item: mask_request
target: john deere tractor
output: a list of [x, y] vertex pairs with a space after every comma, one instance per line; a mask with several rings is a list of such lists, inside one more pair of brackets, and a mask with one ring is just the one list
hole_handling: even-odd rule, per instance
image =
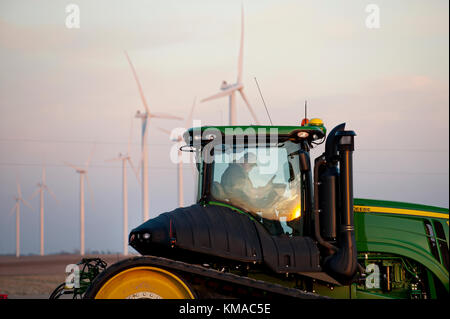
[[[313, 119], [300, 126], [231, 126], [190, 128], [184, 135], [185, 145], [181, 150], [193, 152], [198, 172], [198, 192], [196, 204], [163, 213], [132, 230], [129, 236], [129, 244], [142, 255], [124, 260], [112, 265], [95, 277], [84, 294], [84, 298], [236, 298], [247, 297], [316, 299], [321, 298], [376, 298], [431, 299], [449, 296], [449, 259], [448, 209], [414, 204], [353, 198], [353, 157], [355, 132], [345, 129], [345, 124], [338, 125], [328, 135], [321, 120]], [[324, 154], [311, 161], [310, 149], [325, 142]]]

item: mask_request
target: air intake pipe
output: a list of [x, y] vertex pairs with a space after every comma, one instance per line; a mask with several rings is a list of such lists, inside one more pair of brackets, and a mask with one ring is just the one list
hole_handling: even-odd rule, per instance
[[[339, 217], [338, 206], [340, 200], [339, 195], [339, 170], [338, 168], [339, 158], [337, 146], [339, 137], [337, 133], [345, 130], [345, 123], [342, 123], [334, 128], [329, 134], [326, 142], [324, 154], [316, 159], [315, 184], [315, 192], [317, 195], [315, 203], [316, 205], [316, 212], [320, 210], [320, 214], [318, 214], [318, 225], [320, 222], [320, 234], [326, 241], [335, 242], [337, 235], [337, 226]], [[333, 251], [337, 251], [337, 247], [333, 247]]]
[[357, 260], [357, 253], [354, 229], [353, 192], [353, 169], [352, 156], [354, 149], [354, 140], [355, 132], [351, 131], [338, 131], [335, 135], [335, 139], [339, 156], [339, 162], [340, 172], [339, 177], [340, 199], [340, 220], [338, 240], [338, 246], [339, 250], [325, 261], [324, 268], [342, 282], [347, 282], [351, 281], [356, 273], [358, 267]]

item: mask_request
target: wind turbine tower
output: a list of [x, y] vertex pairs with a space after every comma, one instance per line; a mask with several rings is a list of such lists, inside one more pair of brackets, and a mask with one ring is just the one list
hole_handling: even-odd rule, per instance
[[47, 191], [52, 195], [55, 200], [56, 201], [57, 201], [56, 197], [46, 184], [46, 175], [45, 168], [43, 168], [42, 171], [42, 177], [41, 182], [37, 184], [38, 188], [31, 198], [32, 200], [36, 194], [39, 193], [40, 201], [40, 255], [43, 256], [44, 254], [44, 195], [45, 191]]
[[136, 118], [140, 118], [142, 122], [142, 128], [141, 132], [142, 136], [142, 142], [141, 146], [142, 150], [142, 176], [141, 180], [142, 184], [142, 213], [143, 223], [149, 219], [149, 182], [148, 178], [149, 174], [148, 169], [148, 140], [147, 142], [148, 134], [148, 127], [150, 118], [155, 118], [172, 119], [181, 120], [182, 118], [174, 116], [168, 114], [156, 113], [151, 113], [138, 77], [135, 69], [127, 52], [125, 51], [126, 58], [130, 66], [139, 91], [140, 97], [144, 106], [145, 112], [137, 111]]
[[138, 173], [133, 164], [131, 160], [130, 153], [131, 135], [130, 131], [130, 138], [128, 142], [128, 150], [126, 154], [119, 153], [118, 157], [107, 161], [109, 162], [114, 161], [122, 161], [122, 167], [123, 183], [122, 187], [123, 195], [122, 194], [123, 202], [123, 253], [126, 257], [128, 254], [128, 202], [127, 179], [127, 161], [135, 173], [135, 174], [139, 183], [140, 182]]
[[32, 209], [31, 205], [23, 198], [19, 182], [17, 180], [16, 182], [17, 190], [17, 194], [14, 198], [16, 203], [10, 213], [11, 215], [15, 210], [16, 218], [16, 257], [20, 257], [20, 204], [22, 203]]
[[[177, 146], [180, 147], [180, 145], [183, 141], [183, 134], [187, 128], [189, 128], [192, 123], [193, 112], [196, 104], [196, 98], [195, 98], [188, 117], [186, 120], [185, 128], [179, 128], [178, 130], [171, 132], [166, 129], [160, 128], [159, 129], [170, 136], [170, 138], [173, 142], [177, 142]], [[183, 169], [182, 152], [178, 147], [177, 154], [177, 171], [178, 193], [178, 207], [183, 207], [184, 205], [183, 177]], [[192, 166], [192, 161], [191, 164]]]
[[[74, 169], [75, 169], [76, 173], [80, 174], [80, 255], [83, 256], [85, 255], [85, 201], [84, 190], [85, 178], [90, 192], [91, 194], [88, 176], [88, 167], [93, 155], [94, 149], [93, 149], [88, 160], [85, 165], [85, 168], [81, 168], [67, 162], [65, 162], [66, 165]], [[91, 195], [91, 202], [92, 200], [92, 193]]]

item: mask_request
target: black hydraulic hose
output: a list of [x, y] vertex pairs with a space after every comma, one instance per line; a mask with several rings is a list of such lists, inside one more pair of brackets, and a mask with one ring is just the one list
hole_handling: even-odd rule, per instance
[[319, 215], [320, 211], [319, 206], [319, 170], [320, 166], [326, 164], [326, 159], [322, 158], [315, 163], [314, 172], [314, 219], [315, 233], [315, 237], [319, 244], [325, 247], [330, 250], [337, 252], [338, 248], [323, 239], [320, 232], [320, 219]]

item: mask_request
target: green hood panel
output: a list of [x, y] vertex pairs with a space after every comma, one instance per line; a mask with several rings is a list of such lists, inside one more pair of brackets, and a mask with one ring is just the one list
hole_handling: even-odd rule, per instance
[[446, 226], [447, 245], [448, 243], [448, 209], [430, 206], [421, 205], [397, 202], [360, 199], [354, 199], [355, 211], [354, 219], [355, 225], [355, 235], [358, 253], [371, 252], [389, 253], [408, 257], [422, 264], [435, 274], [448, 290], [449, 284], [449, 275], [448, 271], [431, 253], [425, 228], [424, 219], [433, 220], [437, 220]]

